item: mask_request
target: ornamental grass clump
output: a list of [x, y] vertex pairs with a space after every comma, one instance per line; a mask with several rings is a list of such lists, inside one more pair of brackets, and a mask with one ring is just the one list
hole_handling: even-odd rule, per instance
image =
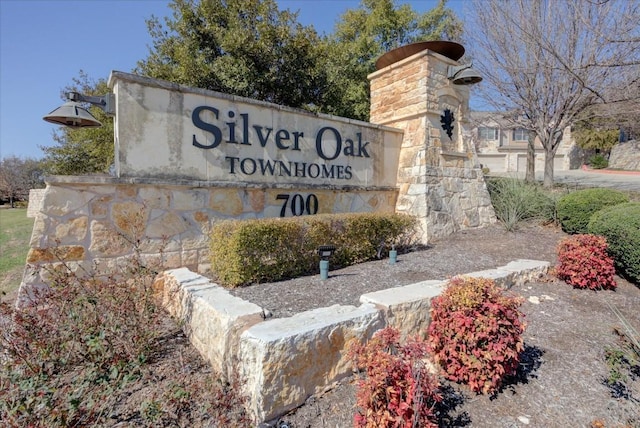
[[349, 356], [356, 368], [364, 371], [365, 376], [357, 382], [357, 404], [358, 410], [354, 416], [354, 428], [417, 427], [438, 427], [433, 408], [441, 399], [437, 378], [429, 372], [425, 360], [427, 353], [427, 347], [424, 341], [411, 338], [404, 344], [400, 344], [399, 331], [391, 326], [377, 332], [370, 341], [365, 344], [356, 343], [349, 348]]
[[452, 279], [443, 293], [431, 301], [431, 322], [428, 329], [428, 345], [435, 361], [441, 368], [446, 378], [452, 381], [468, 385], [471, 390], [478, 393], [493, 394], [497, 392], [506, 376], [515, 374], [519, 364], [520, 353], [524, 350], [522, 334], [526, 326], [521, 320], [524, 316], [519, 310], [523, 299], [507, 295], [492, 280], [484, 278], [457, 277]]
[[596, 290], [603, 289], [616, 289], [616, 283], [614, 278], [615, 270], [614, 261], [608, 254], [607, 240], [602, 236], [587, 234], [579, 234], [563, 239], [558, 246], [558, 263], [556, 270], [557, 277], [576, 288]]
[[501, 178], [487, 179], [487, 187], [496, 216], [506, 229], [510, 231], [516, 230], [524, 221], [537, 220], [544, 222], [551, 222], [556, 220], [556, 202], [553, 194], [545, 191], [541, 186], [515, 178]]

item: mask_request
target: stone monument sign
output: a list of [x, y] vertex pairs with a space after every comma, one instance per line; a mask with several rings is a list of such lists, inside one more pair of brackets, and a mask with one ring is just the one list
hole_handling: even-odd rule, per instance
[[114, 268], [133, 251], [126, 237], [134, 225], [143, 258], [162, 259], [165, 268], [185, 267], [204, 274], [209, 270], [208, 232], [214, 223], [223, 219], [244, 219], [355, 212], [400, 212], [418, 217], [420, 226], [419, 237], [424, 243], [463, 228], [483, 226], [496, 220], [469, 134], [469, 89], [466, 83], [479, 81], [477, 76], [452, 77], [462, 46], [449, 42], [426, 42], [402, 51], [399, 57], [388, 56], [377, 72], [371, 74], [371, 123], [305, 111], [115, 71], [110, 74], [109, 85], [115, 95], [114, 164], [112, 175], [46, 177], [47, 186], [36, 216], [21, 292], [23, 299], [33, 289], [47, 284], [47, 268], [64, 260], [68, 266]]

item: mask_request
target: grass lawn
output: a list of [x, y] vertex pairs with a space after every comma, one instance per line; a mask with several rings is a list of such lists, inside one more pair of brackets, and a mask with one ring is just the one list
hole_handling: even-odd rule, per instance
[[27, 218], [25, 208], [20, 209], [0, 209], [0, 299], [4, 300], [4, 294], [15, 297], [16, 293], [21, 281], [34, 221], [34, 218]]

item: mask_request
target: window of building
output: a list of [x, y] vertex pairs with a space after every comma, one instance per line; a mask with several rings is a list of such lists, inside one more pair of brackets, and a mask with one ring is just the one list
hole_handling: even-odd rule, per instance
[[528, 130], [527, 130], [523, 128], [517, 128], [513, 130], [512, 139], [512, 141], [528, 141]]
[[497, 140], [498, 138], [498, 130], [497, 128], [489, 127], [479, 127], [478, 130], [478, 136], [479, 140]]

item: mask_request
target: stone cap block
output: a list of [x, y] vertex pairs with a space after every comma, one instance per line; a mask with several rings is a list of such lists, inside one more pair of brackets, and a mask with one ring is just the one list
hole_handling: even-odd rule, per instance
[[473, 272], [462, 275], [466, 277], [483, 278], [488, 278], [494, 280], [496, 284], [505, 288], [509, 288], [517, 284], [521, 284], [529, 281], [534, 280], [547, 272], [550, 266], [549, 261], [543, 261], [524, 259], [519, 259], [497, 268]]
[[200, 299], [202, 303], [223, 317], [232, 319], [259, 314], [263, 315], [263, 309], [257, 305], [230, 294], [228, 290], [214, 283], [209, 279], [203, 276], [193, 272], [186, 268], [179, 268], [166, 271], [165, 276], [172, 277], [172, 281], [186, 296], [190, 299]]
[[299, 313], [287, 318], [278, 318], [267, 321], [254, 326], [243, 333], [243, 338], [250, 340], [258, 340], [264, 342], [271, 342], [285, 339], [291, 337], [309, 334], [329, 326], [335, 325], [369, 316], [374, 316], [379, 313], [373, 305], [362, 305], [358, 307], [347, 305], [339, 305], [337, 304], [329, 307], [319, 308]]
[[496, 268], [494, 269], [490, 269], [472, 272], [461, 275], [459, 275], [460, 277], [485, 278], [493, 280], [498, 286], [502, 287], [507, 288], [513, 285], [514, 279], [519, 272], [505, 270], [501, 268]]
[[546, 261], [533, 260], [525, 259], [519, 259], [509, 263], [503, 267], [499, 268], [499, 269], [516, 272], [531, 271], [538, 271], [542, 270], [546, 271], [550, 266], [550, 262]]
[[289, 318], [274, 319], [253, 326], [242, 333], [240, 347], [240, 373], [245, 382], [244, 388], [251, 397], [250, 402], [251, 411], [259, 421], [268, 421], [304, 403], [309, 396], [320, 392], [328, 386], [349, 375], [353, 369], [346, 354], [350, 344], [355, 341], [363, 342], [384, 326], [381, 314], [373, 305], [349, 306], [334, 305], [297, 314]]
[[408, 285], [387, 289], [361, 295], [360, 300], [361, 303], [368, 303], [388, 308], [395, 305], [433, 298], [441, 293], [443, 287], [447, 282], [443, 280], [428, 280]]

